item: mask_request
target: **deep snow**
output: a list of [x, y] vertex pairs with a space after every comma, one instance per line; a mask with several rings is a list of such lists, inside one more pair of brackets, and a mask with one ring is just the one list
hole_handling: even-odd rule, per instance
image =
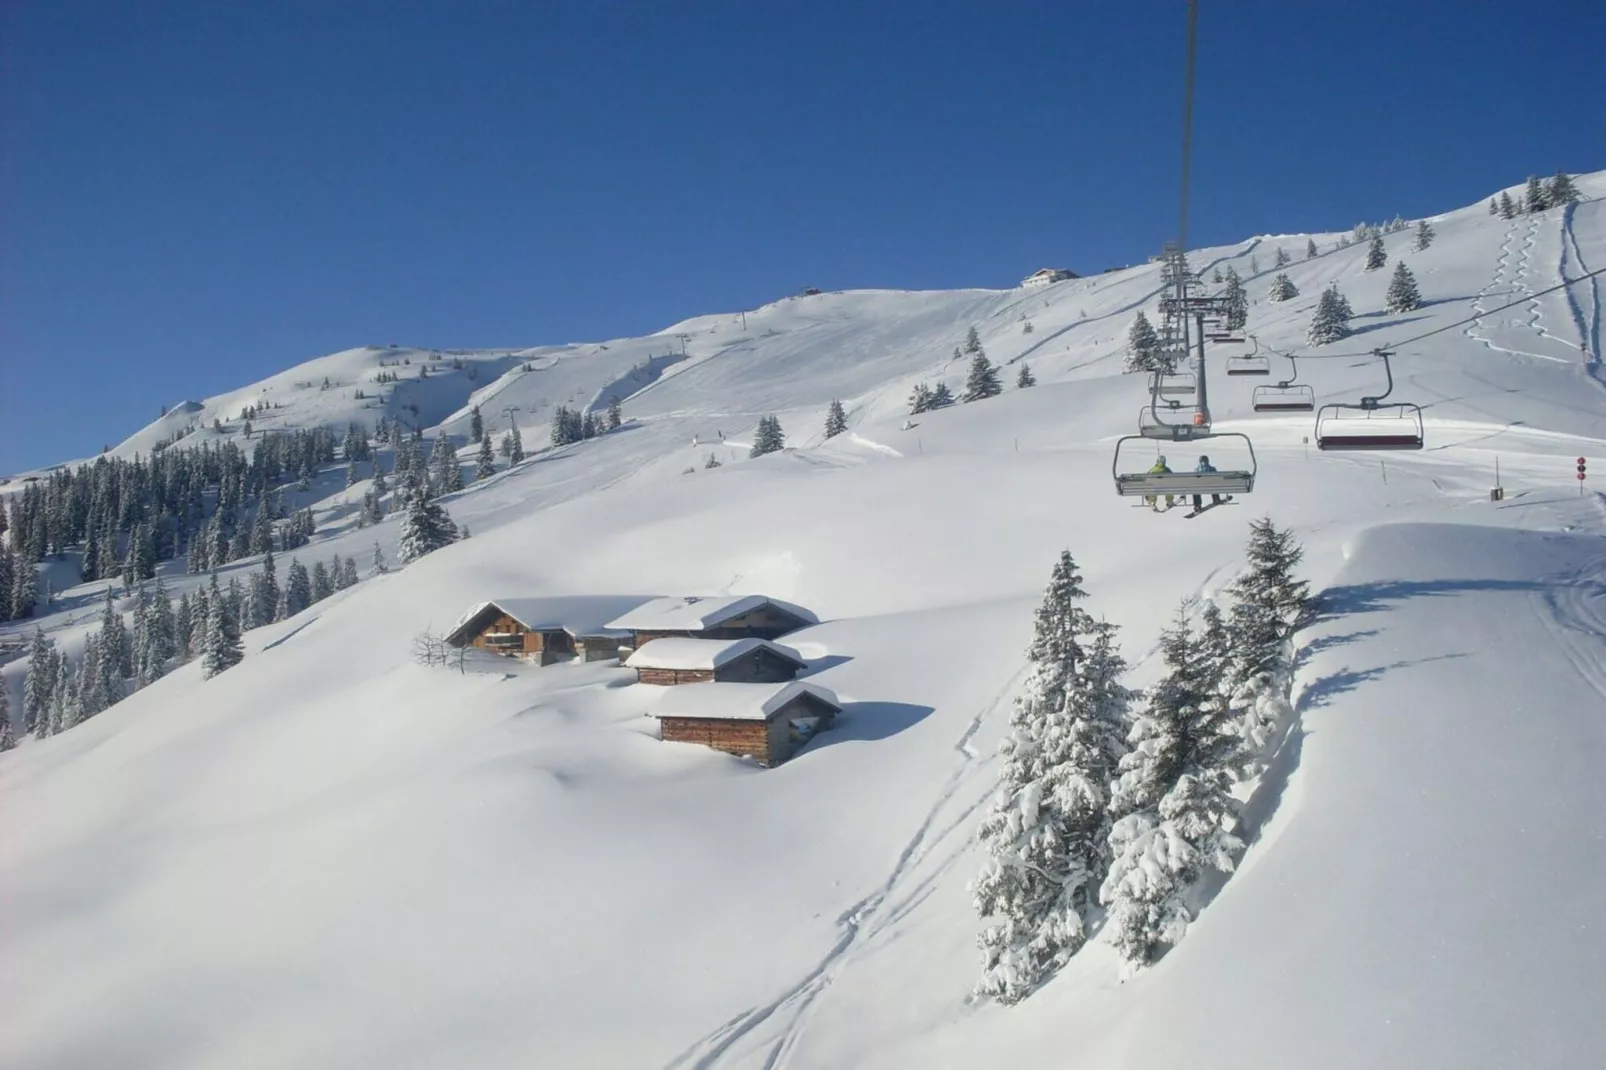
[[[1606, 765], [1606, 509], [1572, 480], [1573, 456], [1603, 457], [1599, 287], [1583, 284], [1401, 349], [1397, 393], [1424, 404], [1430, 447], [1419, 454], [1324, 455], [1307, 447], [1311, 418], [1255, 416], [1246, 383], [1216, 371], [1237, 346], [1212, 349], [1212, 403], [1220, 427], [1252, 434], [1261, 474], [1251, 497], [1184, 523], [1114, 496], [1109, 457], [1145, 399], [1137, 377], [1118, 374], [1126, 325], [1159, 289], [1152, 265], [1033, 290], [826, 294], [690, 321], [641, 340], [477, 354], [417, 386], [421, 419], [461, 435], [474, 398], [489, 418], [511, 403], [532, 447], [540, 412], [625, 391], [626, 427], [601, 438], [546, 452], [444, 501], [474, 537], [246, 635], [246, 660], [210, 682], [193, 663], [72, 731], [0, 756], [5, 997], [0, 1044], [14, 1066], [396, 1067], [1309, 1066], [1582, 1066], [1606, 1043], [1606, 942], [1592, 918], [1606, 891], [1598, 769]], [[1238, 568], [1249, 519], [1265, 514], [1297, 531], [1327, 612], [1302, 639], [1295, 727], [1248, 807], [1250, 849], [1173, 954], [1124, 985], [1100, 939], [1019, 1008], [975, 1004], [974, 832], [1041, 588], [1061, 547], [1077, 555], [1095, 611], [1118, 623], [1137, 686], [1153, 677], [1153, 641], [1182, 596], [1220, 592]], [[656, 738], [651, 689], [614, 664], [531, 666], [475, 657], [462, 673], [412, 664], [410, 639], [494, 598], [643, 594], [770, 595], [810, 608], [823, 622], [783, 638], [847, 707], [838, 724], [776, 770]], [[1249, 328], [1269, 347], [1297, 347], [1321, 286], [1336, 279], [1359, 313], [1345, 355], [1447, 324], [1606, 263], [1606, 214], [1600, 199], [1507, 223], [1476, 205], [1435, 218], [1436, 242], [1417, 254], [1406, 230], [1386, 242], [1412, 265], [1428, 307], [1399, 317], [1378, 314], [1389, 271], [1363, 273], [1364, 244], [1304, 259], [1305, 235], [1268, 237], [1194, 255], [1195, 268], [1258, 261]], [[915, 382], [963, 382], [950, 353], [973, 323], [996, 362], [1030, 361], [1041, 385], [984, 402], [904, 419]], [[349, 390], [318, 390], [322, 377], [366, 375], [401, 352], [352, 350], [294, 368], [267, 384], [286, 399], [277, 419], [304, 424], [360, 417]], [[358, 532], [347, 514], [361, 487], [329, 492], [307, 560], [395, 548], [395, 520]], [[1377, 363], [1357, 356], [1299, 362], [1321, 401], [1381, 389]], [[98, 617], [100, 584], [66, 589], [46, 624], [69, 648]], [[747, 462], [752, 425], [777, 413], [795, 450]], [[1278, 306], [1264, 301], [1280, 244], [1301, 297]], [[202, 405], [203, 424], [265, 392], [261, 383]], [[850, 432], [821, 442], [826, 402], [848, 407]], [[1606, 195], [1606, 174], [1579, 180], [1586, 196]], [[1508, 499], [1488, 501], [1497, 456]]]

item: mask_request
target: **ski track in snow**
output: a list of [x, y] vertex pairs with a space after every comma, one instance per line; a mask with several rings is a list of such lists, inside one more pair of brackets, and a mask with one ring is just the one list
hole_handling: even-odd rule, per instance
[[[1496, 343], [1484, 333], [1484, 298], [1497, 293], [1512, 294], [1520, 289], [1532, 294], [1534, 289], [1527, 282], [1530, 257], [1539, 216], [1532, 216], [1517, 263], [1512, 265], [1513, 243], [1517, 236], [1519, 220], [1513, 219], [1502, 241], [1495, 274], [1490, 283], [1482, 289], [1474, 300], [1472, 307], [1477, 318], [1462, 331], [1470, 340], [1480, 343], [1490, 351], [1556, 362], [1559, 358], [1518, 349], [1511, 349]], [[1526, 325], [1533, 327], [1538, 315], [1536, 310]], [[1537, 309], [1537, 302], [1530, 297], [1530, 305]], [[1540, 328], [1542, 337], [1554, 337], [1549, 335]]]
[[1557, 646], [1582, 678], [1606, 701], [1606, 665], [1600, 658], [1601, 646], [1606, 643], [1606, 557], [1601, 557], [1576, 572], [1562, 576], [1535, 596], [1538, 601], [1536, 613], [1554, 638]]
[[[1602, 307], [1598, 277], [1586, 280], [1591, 304], [1590, 316], [1586, 317], [1572, 286], [1565, 290], [1580, 341], [1579, 346], [1591, 368], [1591, 374], [1600, 382], [1598, 367], [1602, 359], [1601, 336]], [[1562, 278], [1569, 277], [1566, 270], [1567, 262], [1570, 257], [1579, 275], [1587, 274], [1591, 269], [1581, 254], [1574, 231], [1574, 215], [1577, 204], [1565, 205], [1563, 216], [1561, 262], [1558, 270]]]
[[765, 1070], [784, 1070], [797, 1050], [816, 1004], [851, 963], [857, 952], [924, 899], [937, 879], [947, 872], [961, 855], [965, 841], [933, 873], [900, 896], [912, 871], [938, 846], [950, 840], [954, 832], [969, 827], [971, 817], [992, 795], [991, 785], [964, 804], [957, 818], [938, 829], [938, 817], [986, 765], [971, 742], [992, 716], [1007, 703], [1027, 669], [1023, 666], [970, 721], [953, 746], [962, 759], [939, 791], [916, 830], [900, 852], [889, 875], [874, 892], [853, 904], [837, 918], [842, 931], [826, 955], [795, 983], [770, 1002], [729, 1019], [668, 1063], [665, 1070], [712, 1070], [720, 1065], [738, 1042], [753, 1036], [773, 1019], [780, 1027], [760, 1065]]

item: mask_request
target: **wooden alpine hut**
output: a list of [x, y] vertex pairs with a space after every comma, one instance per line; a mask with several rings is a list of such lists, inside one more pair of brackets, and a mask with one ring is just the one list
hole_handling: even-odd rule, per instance
[[653, 640], [665, 638], [731, 639], [753, 638], [773, 640], [804, 627], [818, 624], [819, 620], [812, 612], [800, 606], [760, 594], [737, 596], [693, 597], [670, 597], [653, 599], [608, 622], [607, 627], [632, 632], [632, 644], [636, 649]]
[[642, 597], [579, 596], [573, 597], [530, 598], [516, 597], [484, 602], [473, 607], [446, 638], [447, 644], [459, 648], [469, 646], [546, 665], [561, 660], [597, 661], [615, 658], [632, 633], [607, 626], [606, 622], [625, 609], [642, 603]]
[[751, 756], [767, 768], [784, 762], [802, 742], [830, 726], [843, 707], [835, 694], [828, 689], [802, 680], [783, 683], [723, 683], [708, 687], [679, 687], [666, 690], [650, 715], [659, 720], [661, 736], [664, 741], [695, 743], [738, 756]]
[[657, 639], [634, 651], [623, 663], [626, 667], [637, 669], [639, 683], [668, 685], [711, 682], [750, 683], [776, 683], [793, 680], [808, 665], [795, 650], [767, 640], [752, 638], [720, 640], [670, 637]]

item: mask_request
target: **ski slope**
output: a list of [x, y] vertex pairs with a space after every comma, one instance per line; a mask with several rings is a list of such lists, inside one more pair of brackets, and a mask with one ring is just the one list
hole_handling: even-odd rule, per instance
[[[246, 635], [246, 660], [210, 682], [192, 663], [73, 730], [0, 756], [0, 954], [6, 989], [0, 1047], [17, 1067], [967, 1067], [1588, 1066], [1606, 1041], [1606, 939], [1593, 921], [1606, 887], [1598, 818], [1606, 808], [1606, 507], [1572, 480], [1572, 457], [1606, 458], [1599, 289], [1585, 283], [1399, 349], [1396, 393], [1424, 406], [1429, 447], [1419, 453], [1326, 455], [1306, 448], [1312, 420], [1254, 415], [1247, 382], [1214, 374], [1236, 347], [1213, 347], [1211, 403], [1220, 427], [1252, 434], [1261, 472], [1252, 496], [1189, 521], [1136, 508], [1111, 490], [1110, 453], [1146, 398], [1119, 364], [1132, 313], [1155, 304], [1157, 265], [1032, 290], [829, 293], [686, 322], [644, 339], [477, 354], [419, 384], [419, 420], [461, 435], [469, 404], [523, 414], [626, 392], [626, 427], [525, 461], [442, 501], [473, 537]], [[1248, 521], [1263, 514], [1296, 531], [1325, 613], [1301, 638], [1294, 728], [1248, 801], [1240, 871], [1205, 888], [1203, 910], [1176, 951], [1127, 982], [1099, 937], [1041, 991], [1013, 1009], [972, 1001], [978, 927], [965, 885], [982, 863], [974, 842], [1040, 591], [1065, 546], [1084, 570], [1091, 609], [1118, 624], [1136, 687], [1155, 678], [1154, 641], [1181, 597], [1219, 593], [1240, 568]], [[411, 638], [497, 596], [634, 596], [760, 592], [808, 606], [823, 623], [785, 637], [847, 706], [839, 724], [775, 770], [656, 738], [653, 689], [611, 664], [533, 667], [487, 657], [450, 672], [411, 663]], [[1399, 318], [1378, 314], [1389, 271], [1363, 272], [1364, 243], [1303, 260], [1306, 235], [1263, 237], [1193, 255], [1246, 276], [1251, 330], [1266, 347], [1299, 347], [1319, 290], [1335, 279], [1358, 312], [1346, 355], [1453, 323], [1606, 264], [1606, 173], [1579, 178], [1585, 204], [1506, 222], [1477, 205], [1436, 217], [1433, 247], [1409, 253], [1409, 230], [1387, 237], [1391, 261], [1404, 254], [1429, 305]], [[912, 385], [964, 379], [951, 354], [972, 324], [1011, 388], [1018, 360], [1029, 361], [1041, 385], [905, 420]], [[320, 380], [367, 375], [401, 351], [349, 350], [276, 376], [283, 420], [337, 424], [362, 416]], [[395, 553], [395, 520], [357, 531], [342, 478], [318, 483], [320, 534], [303, 559]], [[1376, 362], [1345, 356], [1299, 362], [1321, 401], [1382, 389]], [[66, 588], [43, 625], [71, 650], [98, 616], [101, 584]], [[776, 413], [795, 449], [746, 461], [753, 424]], [[1279, 244], [1300, 298], [1265, 302]], [[260, 383], [186, 414], [207, 419], [264, 392]], [[826, 402], [847, 406], [849, 432], [820, 441]], [[1488, 500], [1497, 456], [1507, 499]], [[0, 668], [16, 696], [23, 662]]]

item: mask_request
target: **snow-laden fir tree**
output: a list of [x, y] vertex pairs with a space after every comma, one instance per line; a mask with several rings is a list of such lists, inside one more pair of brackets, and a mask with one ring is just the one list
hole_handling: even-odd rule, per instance
[[286, 570], [286, 578], [281, 593], [280, 603], [276, 610], [277, 618], [283, 620], [293, 617], [312, 604], [312, 595], [310, 575], [298, 558], [292, 558]]
[[28, 674], [25, 680], [23, 697], [24, 731], [35, 731], [42, 735], [47, 733], [50, 700], [55, 691], [59, 657], [53, 640], [46, 637], [41, 629], [36, 627], [29, 649]]
[[1349, 336], [1349, 329], [1344, 300], [1334, 284], [1323, 291], [1307, 334], [1307, 344], [1314, 346], [1327, 344]]
[[610, 398], [607, 410], [607, 430], [617, 430], [622, 424], [622, 405], [619, 397], [615, 396]]
[[1370, 271], [1379, 269], [1387, 263], [1387, 255], [1382, 235], [1377, 235], [1371, 239], [1365, 262], [1365, 270]]
[[1017, 378], [1016, 384], [1017, 388], [1023, 389], [1032, 387], [1036, 385], [1036, 381], [1028, 363], [1022, 361]]
[[316, 561], [312, 569], [310, 578], [311, 598], [314, 603], [324, 600], [334, 592], [334, 583], [324, 562]]
[[358, 470], [355, 458], [349, 458], [346, 465], [345, 486], [348, 489], [356, 484], [359, 480]]
[[930, 406], [931, 390], [924, 382], [918, 384], [913, 388], [909, 401], [909, 415], [916, 415], [929, 411]]
[[509, 457], [510, 464], [517, 464], [522, 462], [526, 455], [522, 443], [522, 436], [515, 420], [510, 430], [511, 446]]
[[1308, 239], [1307, 243], [1306, 256], [1307, 260], [1315, 258], [1318, 254], [1317, 246], [1314, 239]]
[[972, 357], [962, 400], [967, 403], [996, 396], [1002, 392], [997, 368], [992, 364], [983, 351], [978, 349]]
[[177, 630], [171, 597], [159, 577], [146, 602], [145, 624], [143, 639], [136, 653], [136, 678], [143, 684], [148, 684], [166, 674], [168, 662], [178, 654]]
[[1422, 307], [1422, 301], [1413, 274], [1403, 261], [1398, 261], [1386, 293], [1386, 307], [1389, 312], [1398, 313], [1413, 311]]
[[1292, 258], [1283, 247], [1277, 247], [1274, 259], [1274, 266], [1280, 268], [1284, 267], [1290, 263]]
[[1427, 220], [1419, 220], [1415, 233], [1414, 248], [1418, 251], [1427, 250], [1437, 233]]
[[785, 443], [785, 436], [778, 419], [772, 415], [767, 415], [760, 418], [755, 433], [749, 456], [755, 458], [783, 450]]
[[420, 493], [415, 493], [408, 501], [399, 536], [399, 555], [403, 564], [408, 564], [455, 541], [459, 535], [456, 526], [444, 508]]
[[1543, 212], [1550, 206], [1550, 202], [1546, 185], [1538, 176], [1529, 176], [1523, 198], [1523, 211], [1528, 212]]
[[1160, 341], [1157, 333], [1143, 311], [1139, 310], [1129, 330], [1128, 339], [1128, 353], [1125, 363], [1125, 370], [1129, 372], [1152, 372], [1161, 368]]
[[10, 704], [9, 697], [4, 687], [0, 687], [0, 753], [14, 749], [16, 745], [16, 741], [10, 721]]
[[14, 562], [9, 604], [9, 616], [15, 620], [27, 619], [32, 616], [39, 600], [38, 577], [36, 566], [28, 555], [18, 555]]
[[839, 400], [833, 399], [829, 406], [825, 424], [824, 434], [826, 438], [834, 437], [844, 432], [847, 428], [845, 412]]
[[483, 434], [479, 439], [479, 447], [476, 465], [475, 476], [476, 480], [482, 480], [494, 474], [495, 470], [494, 454], [490, 439], [488, 434]]
[[485, 428], [482, 414], [478, 405], [473, 405], [471, 409], [470, 438], [475, 441], [479, 441], [485, 438]]
[[348, 556], [344, 559], [341, 571], [341, 585], [342, 589], [354, 586], [359, 582], [357, 566], [354, 557]]
[[1281, 302], [1289, 300], [1297, 296], [1299, 292], [1286, 273], [1280, 273], [1275, 277], [1268, 293], [1268, 300], [1272, 302]]
[[1248, 309], [1248, 299], [1241, 279], [1233, 268], [1229, 266], [1225, 273], [1225, 288], [1222, 294], [1228, 304], [1225, 320], [1225, 328], [1230, 331], [1240, 331], [1246, 326]]
[[1553, 205], [1565, 205], [1577, 203], [1580, 199], [1580, 194], [1571, 179], [1565, 172], [1558, 170], [1550, 180], [1546, 191], [1548, 204]]
[[1496, 198], [1491, 197], [1488, 207], [1488, 214], [1492, 216], [1499, 213], [1499, 207]]
[[1241, 733], [1245, 746], [1244, 762], [1252, 769], [1258, 765], [1272, 726], [1286, 716], [1293, 657], [1292, 636], [1309, 623], [1314, 610], [1308, 583], [1294, 574], [1304, 555], [1291, 531], [1278, 529], [1268, 517], [1253, 521], [1246, 553], [1248, 569], [1227, 588], [1234, 601], [1229, 618], [1234, 652], [1232, 682], [1235, 706], [1245, 711]]
[[932, 391], [929, 404], [932, 411], [953, 405], [956, 400], [952, 392], [945, 382], [939, 382]]
[[133, 647], [131, 638], [124, 624], [122, 615], [117, 608], [112, 588], [108, 587], [104, 593], [100, 633], [106, 658], [120, 679], [133, 674]]
[[374, 545], [371, 561], [372, 575], [383, 574], [388, 572], [388, 565], [380, 544], [377, 541]]
[[999, 789], [978, 833], [990, 856], [971, 887], [975, 909], [992, 922], [979, 937], [984, 973], [975, 990], [1005, 1003], [1018, 1002], [1085, 943], [1087, 921], [1108, 863], [1108, 787], [1123, 751], [1130, 694], [1118, 682], [1126, 667], [1114, 646], [1114, 627], [1094, 620], [1077, 603], [1087, 596], [1069, 551], [1062, 553], [1037, 613], [1026, 684], [1012, 711], [1009, 734], [1002, 743]]
[[1239, 843], [1231, 830], [1236, 808], [1229, 793], [1238, 748], [1232, 724], [1208, 689], [1207, 669], [1189, 624], [1185, 603], [1171, 628], [1162, 634], [1160, 647], [1167, 675], [1152, 689], [1128, 736], [1130, 751], [1120, 760], [1120, 774], [1112, 790], [1112, 809], [1119, 815], [1110, 832], [1111, 867], [1101, 889], [1101, 901], [1109, 907], [1106, 926], [1129, 971], [1150, 963], [1161, 948], [1178, 942], [1191, 916], [1185, 901], [1186, 893], [1208, 868], [1230, 872]]
[[[151, 550], [150, 531], [148, 526], [141, 523], [133, 527], [123, 565], [122, 574], [125, 586], [130, 587], [136, 586], [142, 581], [154, 578], [155, 572], [155, 560]], [[244, 546], [245, 554], [249, 552], [248, 540]]]
[[[206, 601], [208, 608], [202, 657], [203, 677], [209, 679], [239, 663], [243, 658], [243, 650], [237, 622], [230, 612], [228, 602], [220, 590], [216, 573], [211, 578]], [[290, 568], [292, 574], [297, 563], [293, 561]]]
[[1499, 197], [1499, 213], [1501, 218], [1509, 220], [1514, 218], [1517, 213], [1517, 209], [1515, 204], [1510, 196], [1508, 191], [1502, 191]]
[[195, 614], [191, 594], [186, 591], [181, 594], [176, 607], [174, 616], [176, 645], [178, 655], [187, 659], [193, 648], [193, 639], [195, 631]]
[[973, 325], [968, 328], [963, 352], [967, 355], [973, 356], [984, 351], [976, 329]]

